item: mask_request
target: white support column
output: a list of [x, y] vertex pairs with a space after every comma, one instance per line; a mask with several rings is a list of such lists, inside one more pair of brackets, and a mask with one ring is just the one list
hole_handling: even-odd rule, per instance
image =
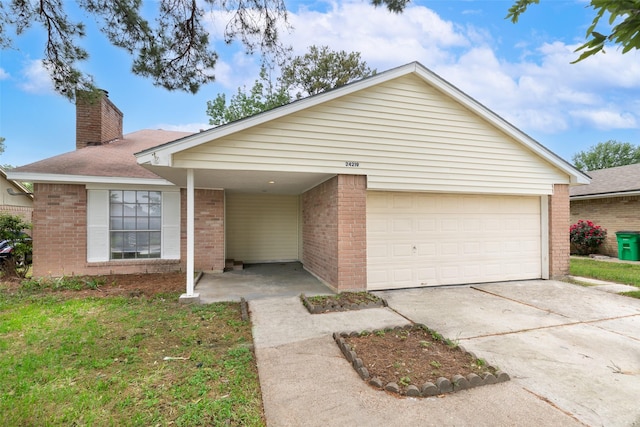
[[195, 232], [195, 220], [194, 173], [193, 169], [187, 169], [187, 187], [186, 191], [187, 205], [186, 209], [187, 213], [187, 219], [186, 230], [187, 234], [186, 251], [186, 293], [180, 296], [180, 302], [197, 302], [199, 299], [199, 294], [194, 292], [195, 285], [194, 268], [194, 262], [195, 244], [194, 240]]

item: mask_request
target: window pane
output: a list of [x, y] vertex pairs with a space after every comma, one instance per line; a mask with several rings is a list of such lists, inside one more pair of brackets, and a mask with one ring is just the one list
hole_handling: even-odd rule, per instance
[[138, 217], [136, 220], [136, 230], [148, 230], [149, 228], [149, 221], [148, 217]]
[[149, 220], [149, 230], [161, 230], [161, 218], [159, 217], [150, 217]]
[[113, 217], [122, 216], [123, 214], [123, 205], [119, 203], [112, 203], [110, 209], [110, 215]]
[[149, 192], [147, 191], [137, 191], [136, 197], [136, 201], [139, 203], [149, 203]]
[[115, 203], [119, 202], [119, 203], [123, 202], [123, 198], [122, 191], [116, 191], [112, 190], [111, 192], [110, 190], [110, 201], [111, 203]]
[[132, 204], [125, 204], [124, 207], [123, 215], [126, 216], [135, 216], [136, 214], [136, 204], [134, 203]]
[[125, 217], [123, 220], [124, 224], [123, 229], [126, 230], [136, 230], [136, 218], [134, 217]]
[[123, 199], [125, 203], [135, 203], [136, 201], [136, 191], [123, 191]]
[[149, 206], [148, 204], [144, 204], [138, 203], [136, 207], [137, 210], [136, 213], [137, 216], [149, 216]]
[[149, 203], [154, 203], [159, 204], [161, 201], [161, 192], [154, 191], [150, 191], [149, 194]]
[[135, 252], [136, 248], [136, 233], [134, 232], [125, 232], [127, 233], [123, 233], [124, 237], [124, 243], [123, 250], [126, 252]]
[[111, 223], [110, 227], [112, 231], [113, 230], [122, 230], [123, 228], [123, 219], [120, 217], [115, 217], [117, 218], [112, 217], [110, 221]]
[[149, 205], [149, 215], [155, 217], [160, 217], [161, 215], [161, 205], [159, 204], [153, 204]]
[[111, 250], [121, 252], [123, 248], [123, 233], [119, 232], [112, 232], [111, 235]]
[[159, 232], [151, 232], [150, 235], [150, 257], [156, 258], [160, 258], [161, 254], [161, 233]]

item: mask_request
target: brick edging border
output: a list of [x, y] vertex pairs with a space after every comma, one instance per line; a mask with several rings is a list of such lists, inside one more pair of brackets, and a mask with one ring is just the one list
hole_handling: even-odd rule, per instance
[[[435, 383], [427, 382], [419, 388], [414, 385], [410, 385], [404, 388], [393, 382], [384, 385], [378, 377], [370, 377], [368, 370], [351, 346], [345, 342], [344, 337], [351, 336], [359, 336], [360, 332], [334, 332], [333, 337], [344, 356], [351, 364], [361, 378], [371, 386], [379, 390], [383, 390], [403, 396], [412, 397], [429, 397], [487, 385], [509, 381], [510, 377], [507, 373], [489, 365], [495, 371], [495, 375], [487, 371], [480, 375], [472, 373], [465, 376], [457, 374], [450, 379], [443, 377], [439, 377]], [[408, 324], [410, 325], [400, 326], [390, 329], [410, 329], [416, 326], [427, 327], [420, 324]], [[462, 352], [470, 355], [475, 360], [477, 358], [475, 354], [466, 350], [463, 346], [457, 346]], [[371, 333], [374, 333], [385, 330], [375, 330]]]
[[315, 305], [307, 298], [305, 294], [301, 294], [300, 297], [303, 304], [310, 314], [319, 314], [333, 312], [341, 312], [345, 311], [387, 307], [387, 301], [380, 297], [379, 296], [377, 301], [368, 301], [357, 304], [357, 303], [346, 305], [337, 305], [333, 306], [321, 305]]

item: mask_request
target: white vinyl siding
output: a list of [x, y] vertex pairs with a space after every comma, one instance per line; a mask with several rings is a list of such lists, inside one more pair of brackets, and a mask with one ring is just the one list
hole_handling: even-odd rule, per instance
[[[88, 189], [87, 194], [87, 262], [104, 262], [110, 260], [109, 205], [109, 190], [103, 189]], [[176, 191], [162, 191], [162, 259], [180, 259], [180, 193]]]
[[[551, 194], [553, 183], [569, 183], [568, 176], [483, 119], [415, 76], [408, 75], [292, 114], [174, 154], [173, 166], [208, 169], [306, 172], [367, 175], [369, 190], [424, 191], [531, 195]], [[358, 162], [359, 167], [347, 167], [345, 162]]]
[[259, 194], [227, 193], [225, 198], [226, 208], [226, 257], [246, 263], [250, 263], [298, 260], [299, 224], [298, 218], [299, 210], [298, 196], [290, 196]]
[[369, 289], [385, 289], [531, 279], [542, 278], [540, 197], [460, 195], [448, 195], [415, 193], [369, 192], [367, 199], [367, 272]]

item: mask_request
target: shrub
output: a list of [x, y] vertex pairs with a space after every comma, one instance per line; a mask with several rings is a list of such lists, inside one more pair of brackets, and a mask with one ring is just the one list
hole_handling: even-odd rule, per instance
[[32, 259], [32, 244], [30, 236], [25, 232], [31, 228], [31, 224], [27, 223], [19, 216], [2, 213], [0, 215], [0, 241], [6, 241], [9, 246], [12, 247], [11, 253], [1, 258], [0, 269], [5, 277], [25, 277]]
[[587, 255], [596, 253], [598, 249], [603, 243], [607, 235], [607, 230], [597, 225], [590, 221], [579, 220], [577, 223], [570, 226], [570, 241], [574, 252], [580, 255]]

